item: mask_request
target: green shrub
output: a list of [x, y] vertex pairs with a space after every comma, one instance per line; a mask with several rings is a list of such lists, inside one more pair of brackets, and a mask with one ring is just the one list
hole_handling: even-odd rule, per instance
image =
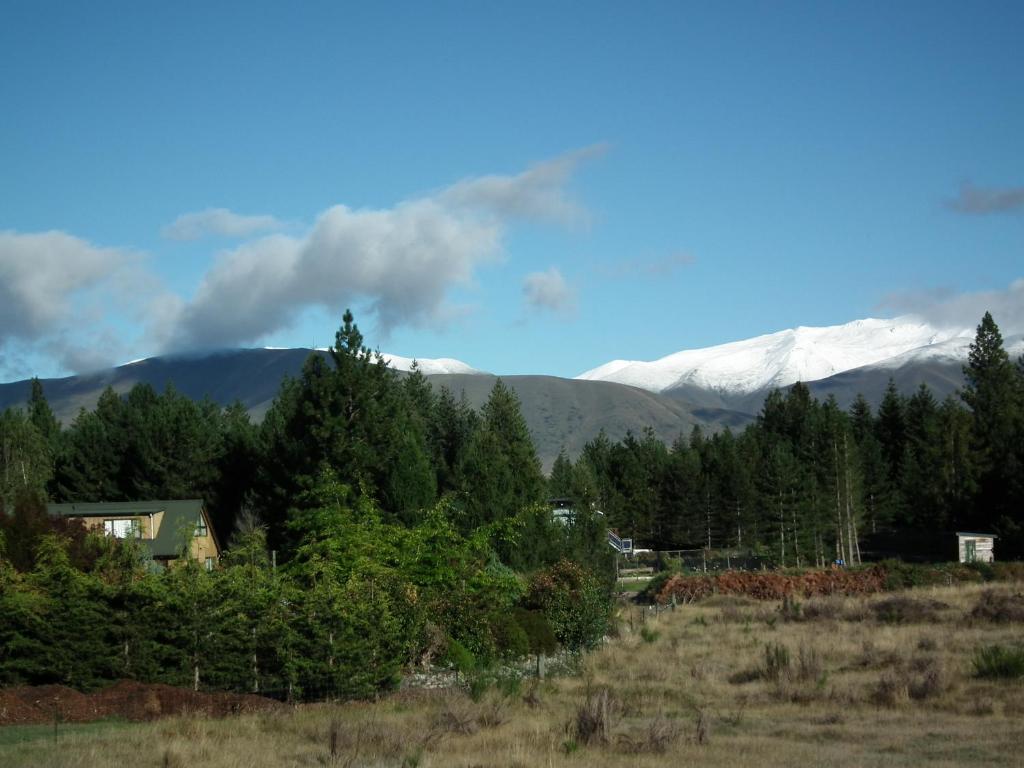
[[765, 657], [764, 666], [762, 670], [762, 675], [766, 680], [778, 681], [789, 676], [791, 665], [791, 659], [789, 649], [780, 644], [769, 643], [765, 645]]
[[983, 562], [971, 562], [963, 565], [963, 568], [977, 575], [977, 580], [988, 582], [996, 580], [997, 576], [996, 571], [991, 563]]
[[949, 577], [939, 569], [930, 565], [911, 564], [898, 560], [886, 560], [880, 564], [886, 573], [885, 589], [889, 591], [899, 590], [922, 586], [934, 586], [948, 583]]
[[979, 678], [1000, 679], [1017, 679], [1024, 678], [1024, 647], [1009, 648], [999, 645], [990, 645], [977, 649], [972, 660], [975, 674]]
[[537, 609], [543, 612], [560, 643], [571, 649], [591, 648], [601, 639], [608, 627], [611, 607], [610, 595], [592, 573], [578, 564], [564, 559], [550, 567], [537, 572], [531, 579], [526, 599], [526, 607]]
[[507, 613], [494, 613], [489, 618], [489, 625], [494, 644], [500, 658], [507, 659], [518, 659], [527, 656], [531, 651], [529, 638], [525, 629], [520, 625], [515, 616]]
[[557, 648], [557, 640], [550, 624], [541, 612], [518, 607], [514, 613], [516, 623], [524, 630], [528, 644], [528, 652], [533, 655], [553, 653]]
[[456, 640], [450, 640], [445, 656], [446, 663], [462, 675], [468, 675], [476, 669], [477, 665], [476, 659], [472, 653], [466, 647]]
[[654, 643], [659, 637], [661, 633], [645, 626], [640, 629], [640, 635], [643, 641], [647, 643]]

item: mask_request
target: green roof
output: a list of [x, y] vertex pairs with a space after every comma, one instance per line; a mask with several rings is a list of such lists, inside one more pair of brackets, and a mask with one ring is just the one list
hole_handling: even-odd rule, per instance
[[180, 555], [182, 543], [181, 533], [186, 530], [190, 536], [199, 517], [203, 515], [211, 535], [216, 543], [216, 537], [204, 512], [203, 501], [199, 499], [181, 500], [153, 500], [122, 502], [100, 502], [47, 504], [48, 513], [55, 516], [72, 517], [97, 517], [142, 516], [163, 512], [164, 516], [155, 539], [141, 541], [150, 548], [153, 558], [174, 558]]

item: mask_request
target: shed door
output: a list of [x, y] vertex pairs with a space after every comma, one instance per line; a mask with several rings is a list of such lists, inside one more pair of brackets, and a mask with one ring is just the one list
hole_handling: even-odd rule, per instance
[[976, 540], [970, 539], [965, 540], [965, 562], [975, 562], [977, 558], [976, 547]]

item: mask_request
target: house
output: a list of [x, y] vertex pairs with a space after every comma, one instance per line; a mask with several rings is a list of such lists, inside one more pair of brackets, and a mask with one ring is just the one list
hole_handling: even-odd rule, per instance
[[994, 541], [997, 536], [989, 533], [956, 532], [958, 543], [959, 562], [963, 563], [978, 562], [990, 563], [994, 561]]
[[221, 549], [202, 500], [162, 500], [123, 502], [75, 503], [49, 504], [47, 508], [50, 515], [81, 521], [87, 528], [101, 530], [107, 535], [119, 538], [134, 536], [149, 550], [155, 563], [165, 566], [180, 557], [187, 544], [192, 556], [211, 571], [219, 560]]

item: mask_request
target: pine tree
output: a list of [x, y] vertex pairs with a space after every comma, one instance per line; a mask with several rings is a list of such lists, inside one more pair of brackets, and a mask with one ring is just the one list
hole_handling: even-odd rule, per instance
[[969, 348], [968, 363], [964, 368], [966, 383], [961, 395], [973, 414], [972, 461], [977, 473], [978, 490], [973, 518], [976, 527], [1001, 527], [1019, 531], [1022, 524], [1021, 504], [1024, 500], [1024, 483], [1020, 479], [1024, 471], [1020, 445], [1022, 413], [1024, 409], [1024, 398], [1019, 377], [1004, 348], [1001, 334], [990, 313], [986, 312], [977, 328], [975, 339]]
[[547, 496], [554, 498], [572, 498], [574, 487], [574, 471], [572, 463], [569, 459], [563, 445], [553, 464], [547, 487]]
[[498, 378], [482, 410], [480, 423], [467, 450], [461, 470], [465, 485], [464, 489], [467, 514], [466, 524], [471, 528], [513, 516], [522, 509], [541, 500], [544, 496], [545, 480], [516, 395]]

